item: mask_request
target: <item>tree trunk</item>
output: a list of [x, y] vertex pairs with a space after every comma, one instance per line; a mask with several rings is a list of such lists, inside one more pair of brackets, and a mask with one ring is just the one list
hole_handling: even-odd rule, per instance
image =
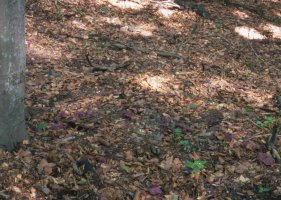
[[25, 54], [25, 40], [24, 17], [24, 0], [0, 0], [0, 148], [6, 150], [12, 150], [17, 143], [27, 139], [24, 117], [24, 88]]

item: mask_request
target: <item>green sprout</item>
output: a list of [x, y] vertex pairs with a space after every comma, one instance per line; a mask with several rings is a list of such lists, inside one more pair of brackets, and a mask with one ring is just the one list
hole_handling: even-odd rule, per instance
[[120, 168], [125, 171], [128, 171], [129, 169], [129, 167], [123, 164], [120, 164]]
[[182, 135], [182, 129], [180, 128], [175, 128], [174, 131], [174, 135], [177, 137], [181, 137]]
[[185, 166], [189, 168], [193, 169], [193, 173], [198, 174], [202, 168], [203, 169], [205, 167], [206, 161], [204, 160], [197, 160], [193, 162], [185, 162]]
[[264, 123], [260, 121], [256, 121], [256, 125], [260, 127], [264, 127]]
[[265, 121], [264, 122], [265, 125], [272, 124], [277, 121], [271, 117], [266, 117]]
[[37, 132], [42, 132], [46, 130], [46, 124], [44, 122], [40, 122], [37, 126]]
[[96, 56], [102, 55], [103, 52], [101, 50], [97, 49], [95, 51]]
[[223, 23], [221, 22], [215, 22], [213, 23], [216, 28], [222, 28], [223, 27]]
[[244, 109], [245, 111], [249, 113], [249, 112], [253, 112], [255, 110], [250, 106], [245, 106]]
[[190, 106], [190, 109], [195, 110], [197, 108], [197, 104], [196, 103], [192, 103]]
[[262, 193], [269, 192], [271, 190], [269, 188], [261, 187], [259, 187], [258, 193]]
[[277, 120], [271, 117], [266, 117], [264, 121], [263, 122], [261, 121], [256, 121], [256, 125], [260, 127], [267, 127], [271, 124], [272, 124], [277, 121]]

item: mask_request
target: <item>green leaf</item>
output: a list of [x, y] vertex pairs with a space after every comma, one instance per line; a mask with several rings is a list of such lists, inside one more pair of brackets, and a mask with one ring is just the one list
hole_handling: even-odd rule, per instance
[[264, 126], [263, 122], [260, 121], [256, 121], [256, 125], [260, 127], [264, 127]]
[[128, 171], [129, 169], [129, 167], [123, 164], [120, 164], [120, 168], [125, 171]]
[[182, 135], [182, 131], [181, 128], [178, 128], [174, 129], [174, 134], [176, 137], [180, 137]]
[[193, 173], [198, 174], [200, 171], [200, 169], [198, 168], [194, 168], [193, 171]]
[[199, 169], [204, 168], [204, 167], [206, 163], [206, 161], [204, 160], [200, 161], [194, 161], [194, 165], [199, 168]]
[[95, 53], [97, 56], [102, 55], [102, 51], [97, 49], [96, 48]]
[[216, 28], [220, 28], [223, 27], [223, 23], [221, 22], [215, 22], [213, 23]]
[[195, 110], [197, 108], [197, 104], [196, 103], [192, 103], [190, 106], [190, 110], [191, 109]]
[[190, 168], [194, 168], [194, 166], [195, 166], [193, 162], [185, 162], [184, 166], [185, 164], [185, 166]]
[[271, 117], [266, 117], [265, 122], [270, 123], [272, 123], [276, 121], [276, 120]]
[[37, 126], [37, 132], [41, 132], [46, 130], [46, 124], [44, 122], [40, 122]]
[[206, 161], [204, 160], [197, 160], [193, 162], [185, 162], [185, 166], [193, 169], [193, 173], [198, 174], [202, 168], [204, 168], [205, 163], [206, 165]]
[[251, 106], [247, 106], [244, 108], [246, 112], [253, 112], [254, 110]]
[[259, 187], [258, 193], [262, 193], [269, 192], [271, 190], [269, 188], [261, 187]]

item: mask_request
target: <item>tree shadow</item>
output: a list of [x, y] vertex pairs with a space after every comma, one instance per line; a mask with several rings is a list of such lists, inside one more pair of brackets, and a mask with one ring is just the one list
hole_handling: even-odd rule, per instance
[[[191, 10], [176, 10], [181, 13], [168, 19], [151, 9], [133, 10], [122, 10], [105, 2], [98, 4], [92, 1], [85, 1], [81, 4], [73, 4], [65, 2], [59, 6], [60, 12], [49, 0], [48, 6], [38, 1], [27, 1], [27, 36], [28, 42], [27, 105], [38, 112], [31, 121], [36, 132], [36, 124], [44, 120], [52, 131], [45, 136], [37, 135], [33, 137], [50, 137], [49, 143], [57, 138], [51, 124], [59, 124], [69, 131], [62, 132], [61, 137], [69, 134], [81, 139], [70, 144], [77, 152], [82, 151], [90, 154], [97, 151], [117, 162], [121, 153], [127, 149], [136, 149], [137, 156], [147, 159], [160, 158], [164, 160], [164, 155], [171, 153], [175, 157], [181, 157], [187, 160], [191, 159], [189, 152], [175, 151], [181, 146], [172, 139], [176, 127], [186, 128], [185, 139], [197, 140], [197, 134], [214, 134], [206, 141], [215, 149], [225, 152], [223, 144], [228, 144], [227, 136], [231, 135], [233, 143], [249, 139], [249, 135], [255, 134], [254, 124], [248, 123], [242, 124], [241, 119], [248, 118], [253, 121], [260, 117], [258, 111], [251, 115], [243, 110], [245, 106], [259, 108], [271, 103], [274, 81], [268, 78], [280, 76], [278, 63], [279, 57], [265, 57], [266, 54], [272, 55], [279, 51], [278, 48], [268, 48], [274, 40], [268, 39], [269, 43], [257, 40], [250, 41], [235, 33], [238, 17], [231, 12], [232, 7], [216, 12], [217, 18], [207, 19]], [[216, 108], [226, 116], [221, 125], [210, 127], [204, 119], [217, 117], [211, 113]], [[164, 136], [168, 143], [159, 150], [155, 149]], [[239, 25], [252, 26], [253, 19], [239, 21]], [[209, 12], [221, 3], [206, 4], [205, 9]], [[122, 68], [115, 67], [127, 60], [131, 62], [129, 66]], [[267, 70], [271, 72], [265, 82], [262, 78]], [[68, 150], [68, 143], [57, 145]], [[90, 117], [90, 111], [94, 111], [96, 116]], [[97, 147], [91, 143], [101, 143], [101, 147]], [[108, 142], [104, 141], [105, 136], [112, 139]], [[96, 71], [97, 66], [104, 69], [103, 71]], [[242, 156], [248, 156], [245, 149]], [[168, 177], [163, 172], [160, 177]], [[173, 187], [169, 181], [167, 187]], [[271, 64], [264, 68], [264, 63]]]

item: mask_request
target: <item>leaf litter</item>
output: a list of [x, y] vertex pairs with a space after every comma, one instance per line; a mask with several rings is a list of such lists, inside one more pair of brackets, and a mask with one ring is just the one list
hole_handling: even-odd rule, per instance
[[[276, 117], [273, 113], [277, 110], [273, 99], [276, 84], [275, 80], [279, 78], [280, 58], [280, 46], [274, 34], [262, 29], [261, 23], [270, 23], [270, 27], [278, 26], [278, 17], [270, 12], [269, 6], [280, 9], [280, 3], [273, 3], [252, 4], [238, 0], [228, 5], [203, 1], [199, 4], [187, 1], [175, 1], [179, 4], [156, 1], [108, 1], [104, 0], [96, 1], [70, 0], [58, 1], [26, 1], [27, 68], [26, 77], [26, 105], [28, 113], [27, 124], [31, 142], [23, 142], [15, 152], [0, 151], [1, 167], [1, 184], [0, 197], [6, 199], [131, 199], [135, 200], [154, 199], [182, 200], [197, 199], [277, 199], [281, 197], [280, 183], [280, 166], [267, 150], [266, 145], [268, 135]], [[254, 27], [266, 36], [266, 40], [251, 40], [239, 35], [240, 26]], [[275, 145], [280, 152], [280, 138]]]

